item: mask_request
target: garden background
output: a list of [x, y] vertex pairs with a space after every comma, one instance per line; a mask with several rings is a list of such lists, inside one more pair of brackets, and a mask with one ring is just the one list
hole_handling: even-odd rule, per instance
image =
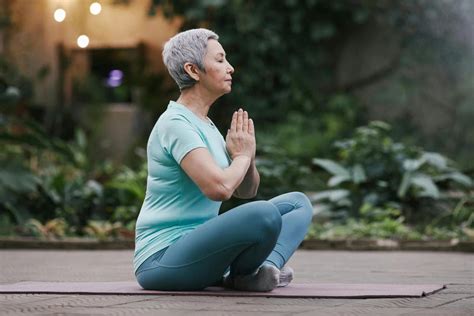
[[[74, 236], [97, 238], [101, 240], [134, 238], [134, 226], [146, 189], [146, 140], [154, 122], [179, 92], [165, 71], [161, 59], [161, 49], [164, 42], [179, 31], [195, 27], [207, 27], [218, 33], [229, 60], [235, 68], [233, 91], [216, 102], [210, 115], [221, 131], [225, 131], [235, 108], [244, 107], [255, 120], [257, 133], [257, 164], [262, 180], [257, 199], [265, 199], [290, 191], [302, 191], [308, 194], [314, 205], [314, 223], [307, 238], [331, 239], [354, 238], [473, 240], [474, 236], [474, 200], [472, 178], [474, 171], [474, 2], [467, 0], [416, 0], [412, 1], [324, 0], [247, 1], [235, 0], [169, 1], [153, 0], [100, 0], [101, 11], [93, 14], [88, 0], [0, 0], [0, 236], [58, 239]], [[233, 199], [223, 203], [222, 212], [245, 201]], [[64, 9], [65, 19], [55, 15], [58, 9]]]

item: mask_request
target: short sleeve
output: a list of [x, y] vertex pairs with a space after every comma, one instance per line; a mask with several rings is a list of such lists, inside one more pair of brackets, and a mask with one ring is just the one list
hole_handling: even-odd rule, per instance
[[180, 164], [185, 155], [195, 148], [206, 147], [206, 145], [202, 139], [197, 129], [188, 121], [180, 117], [172, 117], [163, 122], [158, 130], [161, 145], [166, 152], [171, 155], [176, 162]]

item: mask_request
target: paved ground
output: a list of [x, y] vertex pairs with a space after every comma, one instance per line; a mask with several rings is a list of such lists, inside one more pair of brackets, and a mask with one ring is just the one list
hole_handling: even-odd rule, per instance
[[[0, 315], [186, 315], [385, 315], [464, 315], [474, 315], [474, 254], [431, 252], [360, 252], [338, 251], [307, 251], [299, 250], [289, 263], [296, 271], [294, 282], [301, 283], [317, 282], [326, 283], [399, 283], [409, 284], [440, 283], [448, 284], [448, 288], [436, 294], [423, 298], [379, 299], [316, 299], [205, 297], [181, 296], [148, 296], [56, 295], [0, 295]], [[134, 280], [131, 268], [132, 251], [84, 251], [0, 250], [0, 284], [24, 281], [123, 281]]]

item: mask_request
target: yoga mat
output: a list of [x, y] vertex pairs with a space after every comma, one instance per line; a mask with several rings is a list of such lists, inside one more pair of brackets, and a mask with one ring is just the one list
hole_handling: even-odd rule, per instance
[[445, 285], [425, 284], [416, 285], [394, 284], [291, 284], [286, 287], [277, 288], [270, 292], [250, 292], [230, 290], [219, 287], [209, 287], [200, 291], [154, 291], [142, 289], [137, 283], [133, 282], [24, 282], [0, 285], [0, 293], [17, 293], [52, 294], [90, 294], [113, 295], [175, 295], [208, 296], [226, 296], [253, 297], [257, 296], [266, 297], [322, 298], [377, 298], [410, 297], [422, 297], [436, 292], [446, 287]]

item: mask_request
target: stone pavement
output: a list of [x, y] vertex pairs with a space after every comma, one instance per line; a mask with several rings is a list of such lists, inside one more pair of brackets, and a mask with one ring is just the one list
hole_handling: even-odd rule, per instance
[[[447, 289], [424, 298], [370, 299], [313, 299], [209, 297], [185, 296], [168, 296], [72, 295], [64, 295], [0, 294], [0, 315], [264, 315], [438, 315], [474, 315], [474, 254], [446, 252], [418, 252], [380, 251], [374, 252], [298, 250], [289, 263], [295, 270], [295, 282], [300, 283], [318, 282], [323, 283], [397, 283], [408, 284], [443, 283], [448, 285]], [[24, 281], [123, 281], [134, 280], [132, 269], [132, 251], [95, 250], [91, 251], [62, 250], [0, 250], [0, 284]]]

